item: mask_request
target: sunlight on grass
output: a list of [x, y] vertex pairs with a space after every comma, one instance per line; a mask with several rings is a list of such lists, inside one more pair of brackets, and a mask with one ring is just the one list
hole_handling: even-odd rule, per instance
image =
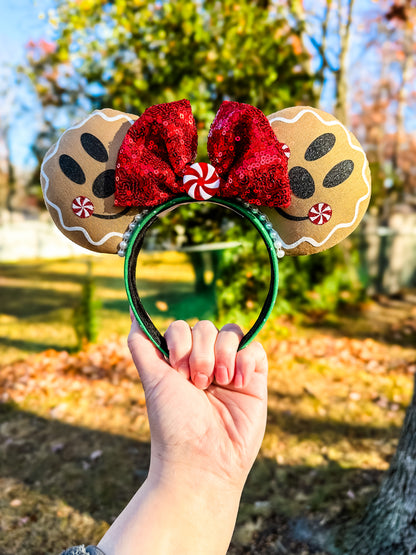
[[[124, 260], [115, 256], [102, 255], [75, 259], [6, 264], [0, 264], [0, 359], [3, 364], [49, 348], [73, 350], [78, 343], [73, 326], [73, 311], [80, 299], [82, 282], [88, 270], [88, 261], [92, 261], [92, 271], [96, 286], [96, 296], [100, 301], [98, 342], [105, 341], [116, 335], [126, 336], [130, 328], [129, 312], [123, 277]], [[192, 324], [199, 318], [212, 318], [215, 311], [215, 299], [193, 294], [194, 278], [192, 268], [183, 253], [168, 252], [164, 253], [142, 253], [137, 270], [138, 286], [145, 307], [163, 333], [170, 322], [177, 318], [188, 319]]]

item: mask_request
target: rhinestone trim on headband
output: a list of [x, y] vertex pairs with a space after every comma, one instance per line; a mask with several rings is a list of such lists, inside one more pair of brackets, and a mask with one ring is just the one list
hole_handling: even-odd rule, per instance
[[125, 255], [128, 244], [128, 242], [134, 231], [141, 221], [150, 211], [146, 209], [140, 213], [135, 215], [133, 221], [129, 224], [128, 229], [123, 235], [123, 239], [119, 245], [119, 249], [117, 253], [120, 257], [124, 257]]
[[275, 250], [278, 258], [281, 259], [286, 255], [284, 250], [278, 234], [274, 229], [272, 224], [266, 214], [262, 213], [259, 209], [255, 207], [251, 204], [247, 202], [242, 202], [242, 203], [246, 209], [251, 211], [255, 215], [262, 221], [264, 226], [268, 233], [274, 245]]

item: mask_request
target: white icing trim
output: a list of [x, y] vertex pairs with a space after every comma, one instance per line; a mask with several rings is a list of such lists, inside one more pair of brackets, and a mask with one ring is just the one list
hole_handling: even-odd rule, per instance
[[42, 164], [40, 173], [44, 180], [45, 184], [42, 188], [45, 201], [46, 204], [55, 209], [58, 215], [61, 226], [67, 231], [81, 231], [89, 243], [95, 246], [99, 246], [103, 244], [112, 237], [124, 237], [120, 232], [110, 232], [98, 241], [94, 241], [84, 227], [76, 226], [72, 226], [72, 227], [65, 225], [61, 209], [48, 198], [47, 193], [49, 186], [49, 179], [44, 170], [45, 164], [56, 154], [63, 136], [69, 131], [80, 128], [85, 125], [85, 123], [95, 116], [99, 116], [106, 121], [111, 122], [123, 119], [133, 124], [135, 120], [130, 119], [127, 115], [121, 114], [114, 116], [108, 116], [99, 110], [96, 110], [88, 117], [81, 122], [73, 126], [65, 131], [58, 140], [54, 148], [50, 154], [46, 156]]
[[357, 219], [360, 204], [370, 196], [371, 192], [370, 184], [365, 174], [367, 159], [363, 150], [352, 143], [350, 134], [343, 124], [337, 120], [327, 121], [321, 117], [318, 113], [311, 109], [307, 108], [302, 110], [291, 119], [277, 116], [269, 120], [270, 124], [276, 121], [284, 123], [295, 123], [306, 113], [312, 113], [319, 121], [325, 125], [330, 126], [338, 125], [343, 129], [346, 134], [349, 144], [352, 149], [362, 153], [364, 158], [362, 170], [362, 177], [367, 186], [367, 193], [358, 199], [355, 209], [355, 213], [351, 222], [347, 223], [341, 223], [335, 226], [323, 241], [319, 242], [310, 237], [303, 237], [293, 243], [286, 244], [280, 236], [279, 237], [284, 248], [289, 249], [295, 248], [305, 241], [311, 244], [315, 247], [319, 247], [325, 244], [335, 232], [339, 229], [350, 227], [354, 224]]

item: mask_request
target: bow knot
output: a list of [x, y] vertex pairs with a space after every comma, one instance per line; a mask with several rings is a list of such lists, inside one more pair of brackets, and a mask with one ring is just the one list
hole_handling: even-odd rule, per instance
[[238, 197], [253, 204], [286, 208], [290, 203], [290, 188], [287, 167], [287, 147], [278, 141], [267, 119], [260, 110], [249, 105], [227, 101], [223, 102], [211, 126], [208, 138], [207, 150], [211, 164], [194, 164], [197, 152], [197, 130], [189, 101], [183, 100], [149, 107], [133, 124], [126, 135], [119, 152], [116, 167], [116, 185], [115, 204], [119, 206], [156, 206], [185, 192], [202, 201], [216, 194], [224, 198]]

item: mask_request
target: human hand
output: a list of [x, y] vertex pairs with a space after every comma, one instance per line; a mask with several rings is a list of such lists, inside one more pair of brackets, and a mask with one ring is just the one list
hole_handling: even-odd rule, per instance
[[226, 325], [219, 333], [212, 323], [205, 321], [198, 322], [192, 330], [182, 321], [174, 322], [165, 334], [170, 355], [169, 363], [147, 338], [133, 319], [128, 343], [144, 387], [151, 433], [151, 460], [148, 478], [110, 528], [99, 544], [107, 555], [131, 555], [135, 553], [157, 555], [173, 554], [190, 555], [218, 555], [226, 553], [233, 532], [243, 485], [260, 447], [265, 428], [267, 401], [267, 359], [261, 344], [253, 343], [237, 352], [242, 333], [237, 325]]
[[147, 338], [133, 318], [128, 344], [142, 381], [145, 392], [152, 440], [152, 457], [149, 476], [156, 473], [159, 480], [167, 472], [172, 478], [172, 469], [183, 480], [210, 482], [222, 488], [233, 489], [241, 494], [241, 490], [260, 447], [265, 429], [267, 406], [267, 357], [261, 345], [255, 341], [237, 353], [238, 346], [243, 334], [240, 328], [233, 324], [228, 324], [219, 332], [211, 322], [205, 321], [198, 322], [191, 330], [186, 322], [177, 321], [170, 325], [165, 335], [170, 355], [169, 363]]

